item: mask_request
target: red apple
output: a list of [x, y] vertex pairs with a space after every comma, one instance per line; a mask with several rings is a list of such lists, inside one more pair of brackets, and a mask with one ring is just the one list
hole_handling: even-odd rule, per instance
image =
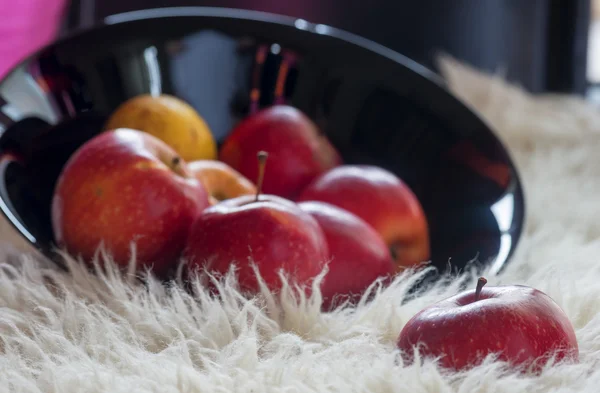
[[301, 209], [307, 212], [316, 219], [325, 235], [329, 250], [329, 270], [325, 278], [321, 289], [324, 301], [324, 309], [331, 309], [341, 302], [348, 300], [352, 301], [357, 300], [372, 283], [379, 278], [391, 276], [396, 270], [388, 248], [379, 234], [363, 220], [351, 213], [329, 204], [321, 202], [303, 202], [298, 204]]
[[307, 284], [323, 270], [328, 256], [328, 250], [325, 237], [317, 221], [291, 201], [272, 195], [260, 195], [257, 202], [255, 196], [245, 195], [223, 201], [206, 209], [192, 226], [185, 253], [189, 268], [193, 270], [204, 270], [222, 275], [228, 272], [232, 264], [236, 265], [238, 278], [241, 289], [246, 292], [256, 293], [259, 289], [252, 264], [256, 265], [262, 278], [271, 290], [280, 290], [281, 282], [279, 275], [281, 271], [289, 276], [295, 284]]
[[264, 193], [290, 198], [296, 197], [302, 189], [319, 174], [341, 163], [340, 156], [327, 139], [319, 133], [315, 124], [299, 110], [293, 107], [285, 105], [275, 105], [251, 115], [239, 123], [225, 141], [220, 151], [219, 159], [235, 169], [252, 181], [256, 182], [257, 176], [256, 155], [260, 150], [268, 151], [270, 164], [270, 176], [264, 181], [263, 188]]
[[178, 157], [174, 150], [160, 140], [146, 133], [129, 129], [119, 129], [101, 133], [84, 144], [70, 158], [60, 174], [52, 202], [52, 224], [57, 243], [75, 255], [79, 255], [89, 262], [102, 242], [118, 264], [126, 265], [130, 259], [131, 243], [135, 242], [138, 267], [152, 267], [156, 274], [164, 273], [176, 263], [182, 251], [192, 222], [209, 203], [207, 193], [203, 187], [189, 172], [184, 161]]
[[425, 262], [430, 257], [428, 226], [426, 218], [421, 205], [412, 191], [402, 180], [392, 173], [382, 168], [366, 165], [343, 165], [327, 171], [318, 177], [302, 191], [296, 201], [322, 201], [342, 208], [360, 217], [374, 228], [382, 237], [391, 250], [396, 263], [400, 268]]
[[214, 205], [204, 211], [192, 227], [185, 252], [189, 272], [204, 271], [220, 275], [226, 274], [235, 264], [241, 291], [255, 293], [260, 290], [254, 267], [255, 265], [267, 287], [274, 291], [281, 289], [280, 273], [284, 273], [295, 284], [304, 285], [306, 292], [310, 292], [309, 282], [323, 271], [328, 255], [328, 249], [324, 233], [315, 219], [293, 202], [277, 196], [261, 194], [265, 171], [267, 153], [259, 150], [258, 156], [256, 195], [245, 195], [225, 200]]
[[524, 371], [530, 367], [532, 371], [538, 370], [551, 355], [556, 355], [556, 360], [578, 361], [578, 345], [573, 327], [563, 310], [546, 294], [538, 290], [524, 286], [514, 286], [482, 287], [486, 282], [484, 278], [479, 278], [477, 289], [466, 291], [432, 305], [416, 314], [405, 326], [400, 333], [398, 345], [410, 363], [413, 359], [414, 353], [413, 348], [418, 344], [420, 353], [425, 356], [438, 357], [442, 366], [457, 371], [464, 370], [481, 363], [484, 357], [490, 354], [497, 354], [499, 359], [515, 366], [522, 366]]

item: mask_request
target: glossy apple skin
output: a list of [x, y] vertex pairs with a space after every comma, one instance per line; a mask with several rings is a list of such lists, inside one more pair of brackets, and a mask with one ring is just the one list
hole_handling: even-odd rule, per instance
[[220, 201], [244, 195], [255, 195], [257, 191], [255, 185], [237, 171], [225, 163], [215, 160], [197, 160], [188, 163], [187, 167], [194, 177], [203, 184], [210, 196], [209, 198], [212, 206]]
[[388, 248], [379, 234], [363, 220], [351, 213], [332, 205], [321, 202], [308, 202], [299, 203], [300, 208], [316, 219], [325, 235], [329, 250], [328, 272], [324, 280], [321, 290], [324, 301], [324, 309], [329, 310], [347, 300], [352, 301], [358, 300], [368, 287], [379, 278], [389, 278], [395, 273], [395, 266]]
[[267, 166], [268, 168], [262, 188], [264, 193], [292, 199], [311, 181], [319, 174], [341, 163], [341, 158], [335, 149], [325, 137], [320, 135], [315, 124], [298, 109], [285, 105], [275, 105], [251, 115], [239, 123], [225, 141], [220, 151], [219, 159], [231, 166], [253, 182], [257, 182], [258, 170], [256, 158], [259, 151], [266, 151], [269, 155]]
[[177, 263], [183, 249], [191, 224], [208, 205], [208, 196], [204, 188], [187, 170], [183, 160], [174, 160], [177, 156], [174, 150], [157, 138], [139, 131], [127, 129], [118, 129], [101, 133], [80, 147], [67, 162], [58, 179], [52, 202], [52, 224], [57, 243], [75, 256], [81, 255], [87, 262], [91, 259], [102, 242], [118, 264], [124, 265], [129, 263], [131, 242], [135, 241], [138, 267], [152, 267], [155, 274], [163, 274]]
[[380, 235], [388, 246], [393, 249], [395, 261], [400, 268], [426, 262], [430, 256], [428, 227], [427, 220], [420, 204], [413, 192], [402, 180], [392, 173], [382, 168], [366, 165], [342, 165], [327, 171], [318, 177], [302, 191], [296, 201], [322, 201], [342, 208], [358, 216], [372, 226]]
[[523, 371], [539, 371], [548, 355], [556, 354], [556, 360], [578, 361], [579, 354], [578, 345], [572, 324], [562, 310], [551, 298], [541, 291], [525, 286], [501, 286], [497, 287], [484, 287], [480, 294], [479, 300], [475, 301], [475, 290], [470, 290], [441, 301], [417, 313], [403, 328], [398, 339], [398, 346], [404, 353], [408, 362], [412, 361], [414, 344], [420, 343], [420, 353], [425, 356], [440, 357], [440, 366], [456, 371], [465, 370], [480, 363], [485, 356], [492, 353], [498, 354], [500, 360], [505, 361], [514, 366], [522, 366]]
[[323, 271], [328, 255], [326, 239], [317, 221], [291, 201], [275, 196], [262, 194], [257, 203], [254, 196], [244, 196], [228, 199], [206, 209], [193, 225], [187, 243], [185, 255], [189, 268], [189, 272], [207, 271], [219, 275], [226, 274], [235, 263], [241, 291], [255, 293], [259, 291], [258, 283], [251, 263], [256, 265], [264, 281], [271, 290], [276, 291], [281, 288], [280, 270], [284, 272], [293, 283], [301, 285], [308, 284]]

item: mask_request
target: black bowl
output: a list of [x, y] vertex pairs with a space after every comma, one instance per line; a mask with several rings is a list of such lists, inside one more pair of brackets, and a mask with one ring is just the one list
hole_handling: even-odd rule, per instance
[[[414, 190], [425, 210], [430, 229], [433, 266], [461, 269], [474, 261], [499, 272], [511, 256], [523, 229], [524, 203], [521, 185], [509, 154], [487, 125], [447, 90], [436, 75], [399, 54], [360, 37], [325, 26], [301, 20], [255, 12], [216, 8], [174, 8], [127, 13], [110, 17], [101, 26], [69, 36], [36, 53], [13, 70], [0, 85], [0, 208], [17, 230], [42, 252], [56, 260], [50, 220], [50, 203], [54, 185], [65, 161], [81, 144], [99, 132], [108, 115], [124, 100], [142, 93], [169, 93], [187, 100], [207, 121], [221, 143], [236, 122], [255, 109], [278, 103], [294, 105], [313, 118], [340, 151], [347, 163], [375, 164], [395, 172]], [[256, 100], [250, 96], [251, 89], [261, 92]]]

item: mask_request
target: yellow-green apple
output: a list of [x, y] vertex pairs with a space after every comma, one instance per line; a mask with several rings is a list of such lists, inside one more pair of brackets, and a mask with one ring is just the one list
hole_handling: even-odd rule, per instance
[[235, 169], [255, 183], [258, 175], [256, 163], [256, 154], [260, 151], [268, 151], [270, 164], [270, 176], [264, 181], [263, 192], [291, 199], [295, 197], [304, 187], [318, 175], [327, 170], [340, 164], [341, 157], [325, 136], [321, 135], [313, 121], [299, 110], [291, 106], [283, 105], [275, 105], [249, 116], [238, 124], [224, 142], [219, 154], [219, 159]]
[[423, 209], [412, 190], [399, 178], [389, 171], [379, 167], [368, 165], [342, 165], [324, 172], [305, 188], [296, 201], [320, 201], [332, 204], [353, 213], [371, 225], [381, 236], [392, 252], [396, 265], [400, 268], [426, 262], [430, 255], [428, 225]]
[[328, 310], [345, 301], [356, 301], [378, 278], [390, 278], [396, 269], [388, 248], [379, 234], [362, 219], [351, 213], [335, 206], [322, 202], [302, 202], [297, 205], [316, 219], [325, 235], [329, 250], [329, 257], [328, 270], [321, 288], [324, 308]]
[[562, 309], [545, 293], [530, 287], [518, 285], [511, 286], [483, 287], [487, 281], [483, 278], [479, 278], [476, 290], [468, 290], [434, 304], [422, 310], [406, 323], [399, 336], [398, 344], [407, 363], [414, 361], [414, 349], [417, 348], [422, 356], [439, 358], [440, 366], [457, 371], [465, 370], [477, 365], [488, 355], [496, 355], [499, 360], [504, 361], [524, 371], [539, 371], [551, 356], [555, 356], [556, 361], [578, 361], [579, 351], [575, 333], [572, 324]]
[[210, 202], [213, 205], [223, 200], [243, 195], [253, 195], [257, 192], [255, 185], [245, 177], [225, 163], [215, 160], [197, 160], [188, 163], [188, 168], [193, 175], [203, 184], [210, 196]]
[[135, 241], [137, 262], [140, 267], [152, 267], [155, 274], [163, 274], [177, 263], [182, 251], [192, 222], [209, 205], [207, 192], [186, 168], [186, 163], [167, 145], [159, 139], [141, 131], [129, 129], [117, 129], [102, 133], [83, 144], [68, 160], [59, 177], [53, 196], [51, 217], [56, 242], [74, 255], [79, 255], [89, 262], [101, 244], [108, 250], [118, 264], [129, 264], [131, 243]]

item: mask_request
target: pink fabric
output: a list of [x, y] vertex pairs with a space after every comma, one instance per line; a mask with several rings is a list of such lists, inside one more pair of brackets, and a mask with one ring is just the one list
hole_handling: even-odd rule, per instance
[[8, 71], [22, 60], [43, 46], [51, 42], [56, 36], [68, 0], [0, 0], [0, 78], [4, 77]]

